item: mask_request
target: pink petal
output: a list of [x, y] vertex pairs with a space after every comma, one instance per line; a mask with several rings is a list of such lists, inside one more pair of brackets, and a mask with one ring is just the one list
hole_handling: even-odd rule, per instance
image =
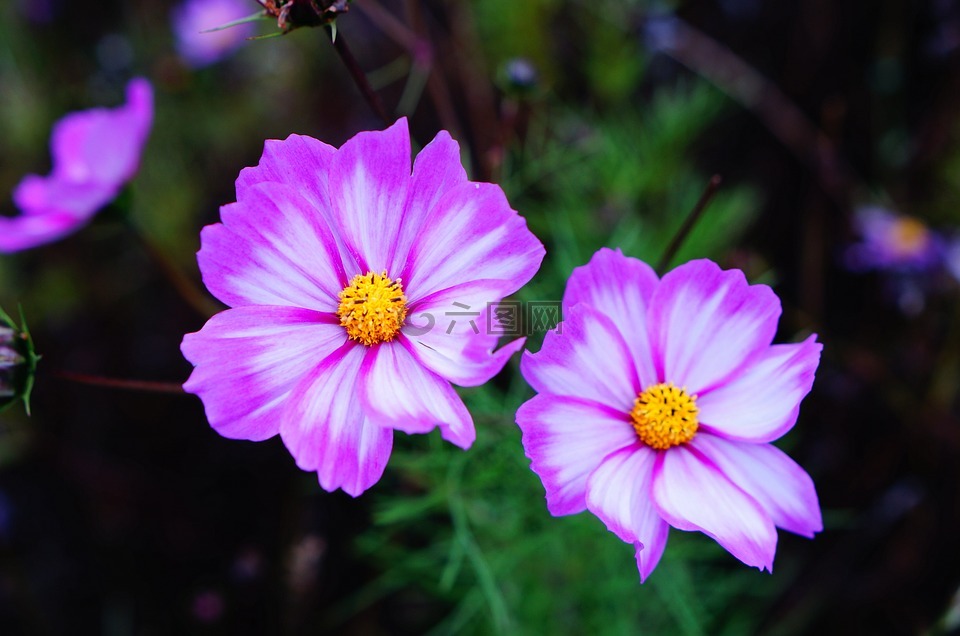
[[13, 252], [53, 241], [76, 230], [116, 196], [123, 184], [134, 175], [139, 165], [141, 151], [150, 130], [153, 115], [152, 90], [147, 80], [135, 79], [127, 85], [127, 103], [114, 109], [99, 108], [68, 114], [55, 125], [51, 138], [54, 167], [50, 176], [28, 175], [17, 185], [13, 198], [22, 215], [11, 219], [0, 217], [0, 252]]
[[660, 453], [654, 469], [652, 495], [661, 517], [677, 529], [690, 531], [699, 530], [713, 538], [734, 556], [749, 566], [772, 571], [777, 539], [774, 523], [761, 504], [738, 487], [711, 461], [687, 445], [681, 445]]
[[527, 228], [525, 220], [510, 207], [501, 189], [493, 184], [466, 182], [448, 190], [434, 206], [434, 211], [415, 239], [403, 275], [408, 295], [414, 301], [433, 293], [477, 279], [503, 280], [504, 296], [514, 292], [531, 279], [538, 269], [545, 253], [542, 245]]
[[700, 395], [697, 400], [701, 425], [719, 436], [753, 442], [768, 442], [780, 437], [793, 427], [798, 415], [800, 403], [812, 387], [822, 348], [815, 340], [816, 336], [811, 336], [801, 344], [773, 345], [757, 354], [726, 383]]
[[770, 444], [755, 444], [731, 441], [700, 432], [690, 443], [710, 460], [735, 484], [759, 503], [771, 517], [775, 525], [791, 532], [811, 538], [823, 529], [820, 509], [813, 481], [805, 471], [782, 451]]
[[621, 331], [634, 359], [642, 386], [656, 384], [658, 379], [649, 341], [647, 325], [647, 313], [651, 298], [659, 282], [656, 274], [647, 264], [637, 259], [624, 256], [620, 251], [602, 248], [592, 258], [588, 264], [574, 269], [568, 281], [563, 301], [565, 311], [579, 303], [583, 303], [608, 316]]
[[462, 401], [450, 384], [425, 368], [399, 342], [390, 342], [367, 348], [366, 355], [361, 371], [359, 392], [365, 412], [380, 425], [410, 433], [426, 433], [439, 426], [443, 438], [464, 449], [469, 448], [475, 439], [475, 431], [472, 419]]
[[334, 313], [339, 304], [338, 295], [348, 281], [330, 230], [315, 208], [291, 187], [277, 183], [252, 185], [241, 201], [221, 207], [223, 223], [207, 226], [201, 233], [202, 248], [197, 255], [205, 286], [220, 300], [231, 306], [258, 305], [279, 305], [307, 308]]
[[339, 488], [355, 498], [374, 485], [381, 477], [392, 450], [392, 430], [378, 425], [365, 415], [359, 396], [358, 378], [365, 353], [364, 346], [348, 343], [315, 368], [297, 387], [289, 398], [289, 405], [280, 424], [280, 436], [302, 470], [317, 471], [321, 487], [331, 492]]
[[243, 168], [236, 181], [237, 200], [243, 202], [247, 199], [249, 191], [256, 185], [265, 183], [283, 184], [294, 190], [312, 206], [310, 214], [322, 218], [313, 222], [335, 229], [333, 237], [340, 259], [351, 276], [357, 273], [366, 273], [366, 269], [361, 272], [354, 255], [344, 242], [343, 237], [338, 236], [340, 223], [338, 215], [334, 212], [335, 204], [331, 202], [329, 179], [337, 149], [314, 138], [300, 135], [290, 135], [284, 140], [267, 140], [258, 166]]
[[622, 448], [633, 446], [637, 438], [627, 415], [595, 402], [577, 398], [541, 394], [524, 403], [517, 412], [516, 420], [523, 433], [522, 440], [526, 455], [531, 461], [531, 468], [540, 478], [545, 488], [548, 511], [555, 516], [573, 514], [583, 511], [587, 505], [585, 498], [588, 477], [607, 455]]
[[26, 210], [21, 215], [11, 218], [0, 216], [0, 253], [10, 253], [35, 247], [39, 245], [51, 242], [73, 232], [86, 222], [86, 218], [79, 218], [75, 214], [53, 208], [42, 208], [38, 209]]
[[403, 214], [411, 179], [411, 151], [406, 118], [402, 118], [385, 131], [361, 132], [345, 143], [334, 155], [328, 178], [333, 222], [349, 253], [354, 256], [362, 272], [387, 270], [392, 278], [399, 274], [389, 269], [397, 251], [397, 241], [403, 221]]
[[714, 262], [699, 259], [682, 265], [664, 276], [650, 303], [649, 329], [660, 379], [684, 387], [692, 394], [705, 393], [725, 380], [756, 352], [770, 344], [775, 333], [780, 310], [779, 300], [769, 287], [762, 285], [749, 286], [740, 270], [722, 271]]
[[586, 487], [586, 504], [589, 510], [598, 516], [610, 530], [622, 540], [635, 546], [637, 562], [642, 581], [646, 579], [659, 562], [666, 544], [669, 526], [659, 515], [651, 497], [652, 475], [657, 456], [656, 452], [638, 442], [634, 435], [633, 444], [608, 455], [590, 475]]
[[72, 113], [60, 120], [54, 127], [51, 138], [51, 150], [54, 162], [54, 174], [57, 178], [75, 182], [97, 182], [118, 186], [133, 177], [139, 166], [140, 156], [153, 121], [153, 95], [150, 83], [140, 77], [129, 82], [126, 91], [127, 103], [115, 108], [98, 108]]
[[537, 392], [563, 396], [578, 397], [602, 403], [618, 412], [629, 413], [640, 390], [639, 380], [630, 353], [619, 331], [609, 318], [585, 305], [578, 305], [570, 309], [562, 324], [562, 332], [548, 331], [540, 351], [535, 354], [525, 353], [521, 359], [521, 374]]
[[93, 182], [74, 182], [55, 176], [41, 177], [37, 175], [28, 175], [20, 181], [13, 194], [13, 200], [24, 216], [29, 215], [68, 214], [75, 218], [74, 225], [78, 227], [85, 223], [116, 196], [120, 188], [120, 184]]
[[290, 135], [286, 140], [266, 140], [261, 158], [257, 166], [244, 168], [240, 173], [236, 181], [237, 199], [242, 200], [248, 190], [257, 184], [268, 182], [286, 184], [292, 187], [317, 210], [325, 213], [330, 206], [327, 175], [332, 164], [335, 148], [311, 137], [299, 135]]
[[461, 163], [459, 146], [446, 131], [440, 131], [434, 139], [419, 152], [414, 163], [412, 178], [404, 211], [393, 262], [387, 267], [390, 272], [403, 272], [412, 245], [417, 235], [433, 215], [437, 204], [447, 191], [467, 181], [467, 175]]
[[490, 309], [503, 295], [502, 281], [476, 280], [435, 293], [410, 305], [401, 341], [419, 362], [444, 379], [462, 386], [477, 386], [486, 382], [500, 371], [511, 355], [522, 348], [525, 339], [516, 339], [495, 352], [500, 337], [488, 319]]
[[196, 366], [183, 389], [202, 398], [210, 425], [225, 437], [258, 441], [277, 435], [282, 414], [297, 383], [346, 340], [345, 333], [332, 317], [308, 310], [282, 307], [245, 307], [223, 311], [211, 318], [199, 332], [185, 335], [181, 348], [184, 356]]

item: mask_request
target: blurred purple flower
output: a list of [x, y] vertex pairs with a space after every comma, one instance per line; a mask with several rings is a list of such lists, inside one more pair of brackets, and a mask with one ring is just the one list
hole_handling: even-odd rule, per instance
[[142, 150], [151, 128], [153, 116], [153, 95], [151, 86], [146, 80], [138, 78], [131, 81], [126, 88], [126, 104], [113, 108], [99, 108], [68, 114], [55, 125], [51, 136], [52, 172], [47, 176], [27, 175], [13, 192], [13, 200], [22, 213], [12, 218], [0, 217], [0, 252], [12, 252], [30, 248], [53, 241], [73, 232], [86, 223], [104, 206], [116, 197], [123, 185], [133, 177], [138, 170]]
[[212, 590], [204, 590], [195, 595], [192, 609], [194, 617], [202, 623], [213, 623], [219, 620], [224, 613], [225, 605], [223, 597], [218, 591]]
[[[202, 397], [209, 422], [224, 437], [260, 441], [279, 434], [301, 469], [317, 472], [321, 487], [357, 496], [378, 481], [391, 454], [394, 431], [426, 433], [438, 427], [444, 440], [468, 449], [476, 438], [472, 418], [450, 383], [473, 387], [489, 380], [523, 344], [522, 337], [495, 351], [499, 336], [486, 326], [484, 308], [516, 291], [538, 271], [545, 250], [496, 185], [468, 181], [457, 144], [443, 131], [417, 155], [412, 172], [408, 124], [403, 118], [385, 131], [359, 133], [338, 150], [306, 135], [266, 143], [259, 166], [243, 170], [237, 180], [237, 202], [221, 208], [222, 222], [203, 228], [198, 261], [206, 287], [231, 308], [211, 318], [200, 332], [185, 335], [181, 351], [196, 366], [183, 389]], [[423, 328], [438, 315], [456, 315], [458, 306], [476, 309], [477, 320], [453, 320], [447, 328]]]
[[845, 255], [845, 262], [848, 268], [854, 271], [872, 270], [923, 271], [935, 269], [941, 265], [943, 254], [943, 240], [918, 219], [876, 207], [858, 209], [854, 217], [854, 225], [862, 240], [848, 248]]
[[777, 296], [765, 285], [749, 285], [739, 270], [724, 271], [708, 259], [688, 262], [659, 279], [649, 265], [605, 248], [571, 275], [563, 300], [563, 332], [548, 332], [540, 352], [523, 354], [521, 373], [539, 394], [521, 406], [516, 415], [525, 451], [545, 488], [548, 509], [555, 517], [590, 510], [618, 537], [634, 546], [640, 577], [646, 580], [661, 558], [670, 528], [704, 532], [745, 564], [771, 570], [778, 538], [775, 526], [810, 538], [823, 527], [814, 483], [800, 466], [771, 444], [795, 425], [801, 401], [811, 388], [822, 348], [813, 335], [798, 344], [771, 345], [781, 310]]
[[947, 242], [945, 250], [944, 260], [947, 271], [952, 275], [954, 279], [960, 282], [960, 236], [955, 236]]
[[186, 0], [175, 9], [172, 15], [172, 19], [178, 53], [187, 64], [194, 67], [201, 67], [214, 63], [243, 44], [246, 39], [254, 35], [254, 25], [250, 23], [239, 24], [225, 29], [214, 31], [210, 30], [247, 17], [257, 13], [257, 8], [252, 1], [242, 0]]

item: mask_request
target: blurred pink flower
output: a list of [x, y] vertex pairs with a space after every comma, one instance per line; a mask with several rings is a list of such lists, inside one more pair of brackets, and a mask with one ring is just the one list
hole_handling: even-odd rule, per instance
[[548, 509], [555, 517], [590, 510], [619, 538], [634, 545], [642, 581], [654, 570], [665, 548], [669, 527], [706, 533], [745, 564], [771, 570], [777, 541], [775, 526], [809, 537], [823, 528], [815, 487], [805, 471], [770, 443], [793, 428], [801, 401], [811, 388], [822, 348], [812, 336], [800, 344], [771, 345], [780, 312], [779, 300], [766, 285], [749, 286], [740, 270], [723, 271], [710, 260], [691, 261], [660, 278], [645, 263], [604, 248], [586, 265], [573, 271], [564, 296], [562, 332], [549, 332], [539, 353], [524, 353], [521, 372], [539, 394], [523, 405], [516, 414], [532, 469], [544, 483]]
[[[472, 418], [450, 383], [473, 387], [488, 381], [523, 344], [521, 338], [494, 352], [498, 338], [486, 324], [485, 307], [518, 290], [538, 269], [545, 251], [496, 185], [467, 181], [458, 145], [443, 131], [418, 154], [411, 173], [408, 127], [404, 118], [383, 132], [362, 132], [337, 149], [309, 137], [293, 135], [284, 141], [267, 141], [259, 166], [242, 170], [237, 181], [237, 202], [221, 208], [222, 222], [203, 229], [198, 260], [206, 287], [231, 308], [211, 318], [199, 333], [185, 335], [181, 351], [196, 367], [183, 388], [202, 397], [209, 423], [224, 437], [261, 441], [279, 434], [301, 469], [317, 472], [322, 488], [357, 496], [379, 480], [392, 449], [393, 430], [423, 434], [439, 426], [443, 438], [466, 449], [476, 438]], [[477, 320], [452, 320], [446, 328], [435, 324], [437, 315], [459, 312], [473, 308]]]
[[239, 24], [225, 29], [214, 31], [209, 31], [257, 13], [260, 8], [251, 0], [186, 0], [173, 11], [172, 20], [178, 53], [189, 66], [200, 67], [214, 63], [242, 45], [246, 39], [254, 35], [254, 25], [250, 23]]
[[115, 108], [98, 108], [69, 114], [55, 125], [51, 139], [53, 170], [48, 176], [28, 175], [22, 180], [13, 193], [14, 202], [22, 213], [14, 217], [0, 217], [0, 252], [12, 252], [30, 248], [53, 241], [73, 232], [86, 223], [104, 206], [116, 197], [123, 185], [133, 177], [138, 169], [142, 150], [151, 128], [153, 116], [153, 95], [151, 86], [146, 80], [138, 78], [131, 81], [126, 88], [127, 103]]

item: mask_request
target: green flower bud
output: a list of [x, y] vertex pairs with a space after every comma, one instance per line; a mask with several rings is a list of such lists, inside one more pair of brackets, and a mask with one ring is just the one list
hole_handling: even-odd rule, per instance
[[30, 411], [29, 400], [33, 385], [38, 358], [21, 309], [21, 322], [20, 327], [0, 308], [0, 412], [21, 400], [28, 415]]

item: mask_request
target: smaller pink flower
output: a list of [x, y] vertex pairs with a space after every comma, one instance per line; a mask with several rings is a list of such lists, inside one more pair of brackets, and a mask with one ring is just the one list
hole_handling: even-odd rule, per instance
[[556, 516], [592, 511], [620, 538], [634, 545], [642, 581], [654, 570], [665, 548], [669, 528], [705, 533], [746, 564], [771, 571], [777, 542], [776, 526], [807, 537], [823, 529], [815, 487], [805, 471], [771, 443], [795, 424], [801, 400], [810, 391], [822, 348], [813, 335], [800, 344], [771, 345], [780, 312], [779, 300], [766, 285], [748, 285], [740, 270], [723, 271], [711, 261], [699, 260], [682, 265], [660, 279], [645, 263], [602, 248], [586, 266], [575, 269], [564, 293], [562, 333], [549, 332], [539, 353], [523, 355], [520, 371], [539, 394], [521, 406], [516, 416], [531, 467], [544, 484], [549, 512]]
[[221, 30], [210, 31], [217, 28], [247, 17], [257, 12], [257, 6], [250, 0], [186, 0], [173, 11], [172, 20], [178, 54], [191, 67], [203, 67], [218, 61], [242, 45], [246, 39], [254, 35], [254, 27], [252, 23], [245, 23]]
[[115, 108], [98, 108], [69, 114], [55, 125], [51, 139], [53, 170], [49, 176], [27, 175], [13, 192], [13, 200], [22, 213], [12, 218], [0, 217], [0, 252], [14, 252], [51, 242], [75, 231], [90, 220], [96, 212], [116, 197], [120, 190], [138, 171], [141, 154], [152, 124], [153, 114], [153, 95], [151, 86], [145, 79], [131, 80], [126, 89], [127, 103]]

